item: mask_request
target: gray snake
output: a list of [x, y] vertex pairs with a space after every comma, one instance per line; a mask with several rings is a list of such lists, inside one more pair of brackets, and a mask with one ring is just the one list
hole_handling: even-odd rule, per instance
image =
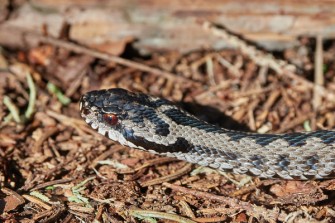
[[80, 101], [80, 107], [81, 115], [90, 126], [101, 134], [123, 145], [161, 155], [172, 157], [193, 163], [239, 174], [247, 174], [267, 178], [299, 179], [303, 180], [312, 179], [322, 179], [335, 177], [335, 131], [327, 130], [282, 134], [260, 134], [234, 131], [222, 128], [205, 122], [188, 113], [169, 101], [161, 98], [153, 97], [140, 93], [134, 93], [118, 88], [104, 90], [92, 91], [83, 95]]

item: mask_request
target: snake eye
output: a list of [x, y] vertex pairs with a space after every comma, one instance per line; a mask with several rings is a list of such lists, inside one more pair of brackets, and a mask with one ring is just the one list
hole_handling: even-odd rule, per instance
[[116, 125], [118, 121], [118, 119], [116, 115], [114, 114], [103, 114], [103, 117], [104, 121], [110, 125]]

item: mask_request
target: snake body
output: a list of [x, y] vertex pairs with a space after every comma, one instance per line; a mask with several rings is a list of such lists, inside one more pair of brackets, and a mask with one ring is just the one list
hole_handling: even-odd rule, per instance
[[167, 156], [210, 167], [239, 174], [247, 174], [266, 178], [301, 179], [301, 180], [330, 178], [335, 177], [335, 131], [329, 130], [282, 134], [260, 134], [234, 131], [221, 128], [198, 119], [167, 100], [150, 96], [140, 93], [134, 93], [118, 88], [104, 90], [92, 91], [83, 95], [80, 102], [81, 115], [90, 126], [101, 134], [123, 145], [161, 155]]

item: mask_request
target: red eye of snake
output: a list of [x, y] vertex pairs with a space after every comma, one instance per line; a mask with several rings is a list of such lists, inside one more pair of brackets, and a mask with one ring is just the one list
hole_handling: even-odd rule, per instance
[[116, 115], [114, 114], [103, 114], [103, 118], [105, 122], [106, 122], [110, 125], [116, 125], [118, 123], [118, 119]]

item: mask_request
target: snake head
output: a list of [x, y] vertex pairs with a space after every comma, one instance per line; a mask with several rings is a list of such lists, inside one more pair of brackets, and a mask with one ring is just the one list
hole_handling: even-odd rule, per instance
[[123, 89], [117, 88], [112, 88], [114, 89], [91, 91], [83, 95], [80, 101], [80, 107], [81, 115], [90, 126], [101, 134], [113, 140], [125, 145], [135, 148], [140, 148], [132, 142], [138, 141], [136, 137], [141, 136], [141, 134], [149, 134], [153, 132], [153, 129], [159, 133], [168, 133], [169, 126], [158, 122], [162, 122], [157, 117], [156, 108], [162, 105], [171, 104], [171, 102], [139, 93], [133, 93]]

